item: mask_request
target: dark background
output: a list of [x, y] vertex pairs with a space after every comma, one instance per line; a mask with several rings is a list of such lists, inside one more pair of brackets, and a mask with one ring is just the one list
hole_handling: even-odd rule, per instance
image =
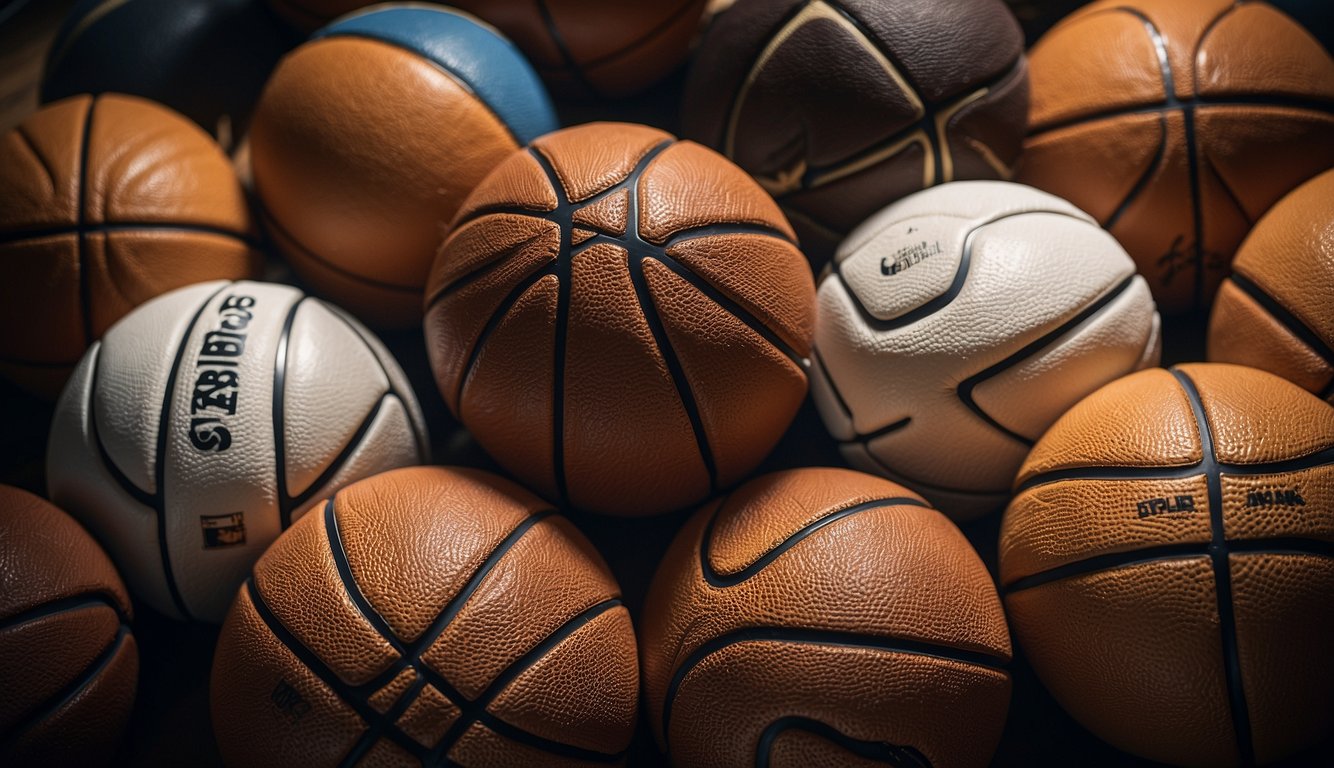
[[[220, 766], [208, 716], [208, 682], [217, 627], [173, 621], [137, 603], [134, 627], [140, 650], [140, 686], [134, 715], [115, 764], [142, 766]], [[1115, 750], [1079, 726], [1050, 697], [1019, 653], [1012, 667], [1014, 690], [1005, 734], [993, 762], [995, 766], [1048, 765], [1127, 766], [1154, 765]], [[6, 130], [36, 108], [38, 83], [47, 49], [71, 2], [67, 0], [0, 0], [0, 130]], [[621, 583], [626, 604], [637, 620], [655, 566], [691, 509], [649, 519], [619, 519], [575, 513], [571, 515], [600, 550]], [[0, 380], [0, 481], [45, 494], [44, 453], [52, 406]], [[411, 379], [430, 426], [434, 462], [499, 470], [450, 415], [435, 389], [420, 331], [381, 334]], [[684, 68], [644, 93], [615, 103], [556, 102], [563, 126], [600, 119], [642, 122], [676, 132]], [[844, 465], [809, 398], [779, 445], [759, 472], [800, 466]], [[1203, 358], [1204, 317], [1165, 318], [1164, 365]], [[1008, 0], [1025, 29], [1030, 44], [1065, 13], [1084, 3], [1080, 0]], [[1279, 0], [1278, 4], [1303, 21], [1328, 45], [1334, 22], [1334, 0]], [[994, 514], [962, 528], [994, 575], [1000, 516]], [[663, 764], [642, 719], [629, 759], [630, 766], [654, 766]], [[1283, 764], [1289, 766], [1334, 765], [1334, 740]], [[266, 278], [297, 283], [281, 264], [271, 258]]]

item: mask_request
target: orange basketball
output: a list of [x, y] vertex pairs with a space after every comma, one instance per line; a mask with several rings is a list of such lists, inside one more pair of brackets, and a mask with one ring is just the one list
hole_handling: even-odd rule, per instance
[[1223, 364], [1197, 364], [1139, 372], [1105, 386], [1068, 411], [1038, 442], [1017, 477], [1017, 494], [1004, 516], [1000, 544], [1000, 577], [1015, 638], [1050, 691], [1077, 720], [1115, 746], [1154, 760], [1186, 765], [1266, 764], [1322, 739], [1334, 724], [1334, 488], [1334, 408], [1283, 379], [1258, 370]]
[[1255, 227], [1238, 252], [1231, 274], [1220, 290], [1210, 321], [1208, 340], [1209, 360], [1249, 365], [1278, 374], [1334, 404], [1334, 169], [1310, 180], [1281, 200]]
[[653, 580], [642, 620], [643, 666], [650, 727], [675, 766], [717, 766], [985, 766], [1000, 739], [1010, 697], [1010, 642], [1002, 609], [989, 573], [957, 528], [913, 493], [889, 481], [844, 469], [812, 468], [764, 475], [700, 509], [674, 540]]
[[595, 549], [571, 524], [515, 484], [477, 470], [418, 467], [391, 471], [350, 485], [292, 526], [256, 564], [252, 578], [242, 587], [224, 625], [215, 655], [211, 688], [213, 726], [223, 758], [231, 766], [426, 765], [579, 765], [617, 762], [630, 742], [636, 717], [638, 686], [636, 644], [617, 584]]
[[12, 487], [0, 486], [0, 681], [0, 752], [7, 766], [103, 765], [113, 755], [134, 703], [138, 672], [138, 648], [129, 628], [131, 604], [117, 572], [94, 540], [70, 517], [41, 498]]
[[778, 206], [745, 172], [708, 149], [645, 126], [603, 123], [558, 131], [513, 154], [482, 182], [463, 205], [428, 281], [425, 331], [432, 367], [446, 403], [494, 458], [545, 497], [599, 513], [644, 514], [684, 507], [744, 478], [778, 441], [804, 398], [814, 310], [813, 277]]
[[1121, 242], [1149, 281], [1160, 309], [1172, 312], [1207, 308], [1249, 227], [1288, 191], [1334, 164], [1334, 58], [1298, 24], [1267, 3], [1226, 0], [1101, 0], [1077, 10], [1046, 34], [1030, 51], [1030, 136], [1026, 142], [1018, 180], [1066, 198], [1092, 215]]
[[46, 106], [0, 138], [0, 293], [0, 325], [12, 331], [0, 336], [0, 373], [31, 391], [54, 398], [88, 345], [131, 309], [176, 287], [213, 279], [244, 279], [256, 275], [262, 262], [243, 189], [225, 153], [199, 126], [169, 109], [135, 96], [75, 96]]

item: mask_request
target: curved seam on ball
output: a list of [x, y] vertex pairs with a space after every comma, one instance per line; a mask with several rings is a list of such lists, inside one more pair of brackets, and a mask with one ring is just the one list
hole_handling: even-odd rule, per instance
[[86, 201], [87, 197], [87, 176], [92, 124], [98, 97], [94, 94], [90, 99], [84, 122], [80, 143], [76, 231], [76, 259], [78, 267], [79, 291], [81, 307], [81, 315], [85, 346], [91, 345], [94, 340], [91, 298], [91, 285], [88, 277], [87, 248], [85, 227], [87, 223]]
[[806, 731], [857, 756], [885, 763], [896, 768], [932, 768], [930, 761], [918, 750], [912, 746], [892, 744], [886, 741], [860, 740], [847, 735], [827, 723], [809, 717], [788, 715], [775, 719], [761, 733], [756, 747], [755, 768], [770, 768], [773, 745], [779, 735], [788, 730]]
[[[1172, 467], [1148, 466], [1120, 466], [1104, 465], [1080, 466], [1051, 470], [1034, 475], [1015, 487], [1015, 495], [1035, 487], [1065, 480], [1167, 480], [1197, 476], [1205, 473], [1200, 461], [1189, 464]], [[1219, 462], [1220, 470], [1228, 475], [1251, 476], [1289, 472], [1323, 466], [1334, 462], [1334, 447], [1328, 447], [1299, 457], [1270, 462], [1250, 464], [1234, 464]]]
[[1329, 367], [1334, 368], [1334, 349], [1313, 329], [1270, 295], [1262, 288], [1239, 271], [1234, 270], [1228, 279], [1239, 289], [1267, 311], [1270, 316], [1281, 324], [1294, 336], [1320, 357]]

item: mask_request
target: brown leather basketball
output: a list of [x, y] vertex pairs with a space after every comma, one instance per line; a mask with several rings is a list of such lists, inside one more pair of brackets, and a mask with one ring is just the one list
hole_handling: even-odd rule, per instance
[[1265, 2], [1226, 0], [1102, 0], [1075, 11], [1045, 35], [1030, 52], [1032, 89], [1030, 128], [1018, 180], [1066, 198], [1092, 215], [1122, 243], [1149, 281], [1159, 307], [1168, 313], [1206, 308], [1229, 269], [1233, 254], [1253, 223], [1288, 191], [1334, 164], [1334, 58], [1298, 24]]
[[680, 766], [986, 766], [1001, 736], [1010, 697], [1010, 641], [1002, 608], [988, 571], [957, 528], [915, 494], [887, 480], [843, 469], [811, 468], [767, 474], [704, 506], [675, 538], [652, 583], [641, 626], [642, 665], [650, 725], [661, 748]]
[[131, 603], [111, 562], [90, 535], [71, 518], [41, 498], [10, 486], [0, 486], [0, 681], [0, 757], [7, 766], [79, 766], [108, 764], [134, 704], [138, 671], [138, 648], [130, 631]]
[[1213, 308], [1208, 335], [1209, 360], [1247, 365], [1277, 373], [1334, 404], [1334, 169], [1312, 179], [1282, 199], [1257, 224], [1239, 250], [1230, 277], [1223, 283]]
[[11, 330], [0, 336], [0, 372], [28, 390], [54, 398], [88, 345], [134, 307], [169, 290], [200, 281], [255, 277], [262, 263], [244, 193], [229, 160], [212, 139], [190, 120], [150, 101], [128, 95], [74, 96], [43, 108], [0, 138], [0, 326]]
[[242, 587], [224, 625], [215, 655], [211, 688], [213, 729], [228, 765], [261, 766], [416, 765], [596, 765], [616, 762], [630, 742], [636, 717], [638, 678], [635, 637], [615, 581], [595, 549], [571, 524], [518, 485], [478, 470], [420, 466], [392, 471], [352, 484], [286, 531], [256, 564], [252, 578]]
[[1154, 760], [1188, 766], [1269, 763], [1326, 736], [1334, 721], [1334, 479], [1334, 408], [1287, 381], [1255, 369], [1219, 364], [1193, 364], [1132, 374], [1100, 389], [1067, 412], [1036, 445], [1017, 478], [1017, 494], [1004, 516], [1000, 544], [1000, 577], [1016, 641], [1052, 694], [1077, 720], [1114, 746]]
[[1021, 29], [1004, 3], [999, 0], [739, 0], [716, 18], [698, 49], [685, 92], [682, 113], [683, 135], [714, 147], [748, 171], [777, 198], [799, 234], [805, 251], [818, 265], [829, 258], [838, 242], [860, 222], [891, 202], [929, 186], [958, 179], [1010, 179], [1027, 123], [1028, 87]]
[[546, 498], [600, 513], [645, 514], [680, 508], [739, 481], [757, 465], [782, 435], [805, 396], [814, 307], [813, 278], [778, 207], [743, 171], [706, 148], [646, 126], [607, 123], [586, 125], [549, 134], [508, 158], [468, 198], [434, 265], [427, 291], [426, 341], [436, 379], [446, 403], [494, 458]]

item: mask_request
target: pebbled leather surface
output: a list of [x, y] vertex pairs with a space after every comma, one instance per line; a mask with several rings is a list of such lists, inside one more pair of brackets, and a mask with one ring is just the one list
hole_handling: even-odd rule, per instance
[[127, 593], [111, 562], [92, 537], [69, 516], [41, 498], [10, 486], [0, 486], [0, 677], [6, 682], [0, 690], [0, 733], [5, 734], [4, 755], [7, 766], [63, 766], [108, 764], [134, 704], [138, 667], [137, 646], [128, 626], [133, 611]]
[[544, 496], [583, 509], [614, 514], [650, 514], [688, 505], [744, 476], [769, 452], [805, 396], [803, 360], [810, 350], [813, 287], [807, 264], [791, 241], [792, 232], [775, 203], [741, 171], [708, 149], [645, 126], [600, 123], [550, 133], [502, 163], [462, 205], [453, 230], [437, 257], [427, 287], [425, 330], [433, 372], [446, 403], [497, 460]]
[[[93, 530], [122, 569], [134, 594], [168, 615], [219, 621], [253, 562], [284, 528], [326, 494], [361, 477], [426, 460], [426, 429], [414, 395], [393, 358], [365, 328], [337, 310], [286, 285], [212, 282], [179, 289], [145, 305], [112, 328], [87, 354], [57, 406], [48, 451], [48, 486], [53, 497]], [[209, 540], [210, 530], [219, 525], [240, 540]], [[228, 448], [213, 442], [216, 427], [228, 432]]]
[[81, 95], [46, 106], [0, 138], [0, 265], [9, 277], [0, 284], [0, 322], [29, 329], [0, 339], [0, 372], [27, 389], [53, 400], [85, 348], [136, 306], [174, 288], [211, 279], [241, 279], [257, 274], [261, 259], [243, 190], [225, 154], [199, 127], [174, 112], [139, 97], [108, 95], [95, 98]]
[[818, 290], [816, 348], [825, 382], [815, 390], [815, 402], [832, 434], [849, 448], [848, 455], [860, 469], [885, 474], [917, 489], [953, 517], [968, 518], [999, 508], [1030, 444], [1067, 408], [1106, 382], [1158, 360], [1158, 318], [1150, 295], [1121, 246], [1072, 205], [1034, 189], [1008, 183], [974, 181], [949, 184], [921, 192], [885, 208], [848, 236]]
[[1226, 282], [1211, 316], [1208, 341], [1209, 360], [1254, 366], [1283, 376], [1330, 401], [1334, 394], [1334, 296], [1330, 293], [1334, 272], [1334, 171], [1327, 171], [1288, 194], [1259, 221], [1238, 252], [1232, 269], [1282, 309], [1276, 313], [1232, 281]]
[[[967, 654], [1001, 663], [1010, 658], [1009, 636], [997, 596], [983, 565], [955, 527], [908, 490], [880, 478], [847, 470], [811, 468], [767, 474], [700, 508], [673, 541], [651, 585], [641, 628], [642, 659], [650, 726], [678, 764], [753, 765], [760, 732], [779, 716], [817, 718], [854, 739], [912, 744], [938, 765], [984, 765], [999, 736], [1010, 691], [1006, 673]], [[870, 646], [896, 640], [932, 643], [944, 654], [964, 653], [967, 660], [903, 654]], [[773, 638], [729, 643], [710, 651], [710, 643], [754, 628], [774, 628]], [[786, 641], [781, 633], [806, 630], [840, 633], [845, 640]], [[835, 517], [863, 502], [888, 501]], [[960, 724], [969, 729], [969, 739], [952, 738]]]
[[[385, 473], [343, 489], [333, 500], [332, 512], [308, 515], [256, 563], [253, 590], [243, 586], [220, 638], [211, 690], [214, 726], [225, 760], [241, 765], [279, 765], [296, 758], [304, 765], [339, 765], [356, 749], [356, 765], [409, 764], [445, 758], [460, 764], [536, 764], [585, 765], [613, 760], [628, 746], [636, 715], [638, 684], [634, 635], [616, 583], [592, 545], [567, 521], [550, 515], [543, 502], [515, 484], [478, 470], [418, 466]], [[287, 685], [310, 707], [298, 717], [284, 717], [271, 696], [276, 685]], [[323, 567], [319, 581], [295, 586], [288, 577], [312, 563], [338, 561], [345, 552], [336, 574]]]
[[[1265, 2], [1221, 0], [1105, 0], [1080, 8], [1047, 33], [1031, 50], [1032, 93], [1030, 128], [1018, 179], [1066, 198], [1090, 212], [1122, 242], [1148, 280], [1163, 310], [1174, 313], [1208, 308], [1247, 230], [1285, 193], [1334, 164], [1334, 144], [1327, 139], [1334, 128], [1334, 58], [1303, 28]], [[1147, 161], [1145, 147], [1155, 148]]]

